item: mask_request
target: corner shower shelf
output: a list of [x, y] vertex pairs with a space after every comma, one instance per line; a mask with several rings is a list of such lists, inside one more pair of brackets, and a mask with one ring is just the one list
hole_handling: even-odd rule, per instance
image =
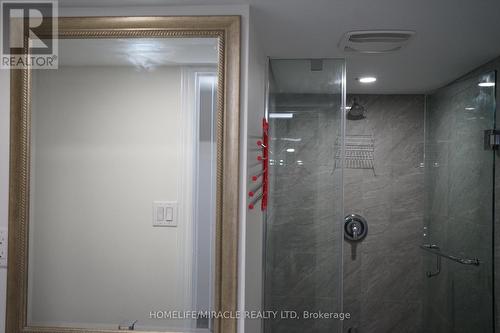
[[[347, 135], [345, 138], [345, 150], [344, 167], [348, 169], [370, 169], [374, 170], [374, 139], [372, 135]], [[340, 149], [336, 149], [336, 167], [339, 166], [341, 158], [340, 153]], [[337, 148], [339, 144], [339, 140], [337, 140]]]

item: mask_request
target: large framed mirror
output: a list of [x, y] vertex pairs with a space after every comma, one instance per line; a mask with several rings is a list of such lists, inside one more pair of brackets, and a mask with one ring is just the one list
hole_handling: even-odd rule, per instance
[[98, 17], [58, 18], [59, 67], [51, 70], [17, 69], [11, 71], [11, 141], [8, 282], [6, 332], [119, 332], [125, 330], [167, 332], [237, 332], [235, 315], [237, 306], [237, 293], [240, 19], [236, 16], [206, 17]]

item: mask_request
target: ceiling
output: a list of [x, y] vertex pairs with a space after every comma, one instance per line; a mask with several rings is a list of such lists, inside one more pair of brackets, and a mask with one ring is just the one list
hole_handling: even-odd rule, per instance
[[[296, 58], [317, 58], [346, 57], [337, 46], [345, 32], [354, 30], [391, 29], [416, 31], [416, 35], [406, 48], [394, 54], [364, 55], [347, 55], [348, 92], [365, 93], [423, 93], [439, 87], [468, 72], [478, 66], [500, 55], [500, 0], [494, 0], [291, 0], [141, 0], [140, 5], [207, 5], [250, 4], [257, 34], [266, 55], [273, 57]], [[91, 6], [138, 5], [139, 0], [59, 0], [60, 4], [66, 6]], [[363, 86], [353, 79], [363, 75], [374, 75], [379, 79], [375, 84]]]
[[210, 65], [217, 64], [218, 58], [217, 52], [218, 46], [217, 38], [181, 38], [147, 39], [125, 38], [123, 39], [63, 39], [59, 41], [59, 66], [131, 66], [141, 69], [149, 70], [159, 66], [180, 65]]
[[[271, 75], [273, 82], [273, 92], [286, 93], [304, 93], [317, 94], [340, 93], [342, 85], [343, 65], [343, 61], [334, 59], [321, 60], [320, 64], [321, 70], [312, 70], [311, 60], [297, 59], [273, 59], [270, 65]], [[300, 80], [295, 79], [299, 76]]]

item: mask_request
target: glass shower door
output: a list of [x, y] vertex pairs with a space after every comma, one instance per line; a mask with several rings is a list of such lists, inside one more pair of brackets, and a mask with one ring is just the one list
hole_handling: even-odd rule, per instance
[[493, 332], [493, 274], [492, 270], [493, 250], [493, 202], [494, 180], [494, 153], [485, 144], [485, 136], [484, 131], [495, 127], [495, 91], [496, 73], [492, 72], [471, 79], [459, 81], [440, 90], [428, 97], [426, 116], [426, 170], [425, 174], [426, 220], [424, 227], [423, 253], [426, 266], [424, 312], [424, 331], [429, 333], [458, 332]]
[[341, 322], [336, 319], [319, 319], [314, 317], [322, 313], [338, 313], [342, 311], [342, 249], [343, 237], [341, 224], [343, 220], [342, 203], [342, 165], [334, 162], [340, 158], [344, 121], [342, 116], [345, 94], [343, 85], [345, 65], [343, 60], [326, 59], [322, 60], [271, 60], [269, 64], [268, 113], [270, 139], [269, 172], [269, 201], [266, 221], [265, 260], [265, 281], [264, 288], [265, 310], [277, 311], [277, 318], [269, 319], [264, 322], [264, 333], [318, 332], [341, 333]]

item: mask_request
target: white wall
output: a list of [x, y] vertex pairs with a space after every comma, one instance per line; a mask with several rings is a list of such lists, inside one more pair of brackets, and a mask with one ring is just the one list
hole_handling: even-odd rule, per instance
[[[259, 43], [258, 37], [252, 20], [250, 20], [249, 41], [248, 104], [247, 124], [245, 128], [245, 139], [242, 143], [242, 150], [246, 150], [246, 161], [243, 161], [247, 173], [242, 180], [244, 207], [246, 215], [246, 225], [244, 239], [244, 252], [243, 256], [245, 264], [244, 298], [245, 309], [250, 311], [263, 310], [262, 288], [263, 260], [263, 215], [259, 206], [251, 211], [247, 207], [248, 197], [245, 193], [256, 184], [250, 180], [250, 176], [261, 170], [261, 166], [256, 164], [256, 157], [260, 151], [256, 150], [256, 137], [262, 136], [262, 120], [264, 116], [265, 96], [265, 80], [266, 60]], [[261, 331], [261, 319], [245, 319], [244, 329], [245, 333], [256, 333]]]
[[[248, 85], [247, 87], [249, 64], [249, 29], [250, 11], [248, 5], [231, 5], [217, 6], [174, 6], [152, 7], [106, 7], [98, 8], [94, 7], [84, 8], [60, 8], [59, 15], [64, 16], [132, 16], [173, 15], [238, 15], [242, 16], [241, 37], [241, 122], [241, 178], [242, 184], [246, 184], [247, 178], [247, 135], [255, 135], [261, 131], [257, 128], [261, 125], [255, 121], [262, 117], [257, 115], [247, 132], [247, 118], [248, 114], [252, 115], [262, 109], [263, 97], [257, 93], [249, 99], [247, 95]], [[8, 132], [9, 124], [9, 71], [0, 70], [0, 171], [0, 210], [1, 214], [0, 226], [7, 226], [8, 180], [8, 165], [9, 153], [8, 148], [9, 136]], [[253, 241], [258, 242], [260, 235], [248, 240], [246, 229], [247, 212], [250, 219], [257, 224], [262, 223], [258, 212], [248, 213], [246, 207], [246, 186], [242, 186], [241, 191], [240, 223], [241, 227], [240, 232], [240, 256], [239, 283], [240, 289], [239, 293], [240, 311], [245, 308], [245, 294], [262, 294], [259, 286], [250, 287], [245, 289], [245, 281], [260, 279], [260, 276], [255, 276], [251, 270], [247, 270], [249, 276], [245, 277], [246, 253], [260, 261], [258, 254], [253, 255], [251, 249], [245, 249], [246, 244], [253, 246]], [[2, 268], [0, 272], [0, 280], [2, 288], [0, 290], [0, 306], [5, 307], [6, 269]], [[262, 80], [252, 80], [251, 89], [258, 92], [263, 90]], [[252, 71], [257, 70], [261, 76], [264, 71], [262, 65], [256, 66], [255, 60], [256, 55], [252, 55]], [[238, 327], [240, 333], [244, 332], [245, 322], [241, 321]], [[248, 104], [251, 100], [255, 108], [248, 112]], [[0, 320], [0, 331], [4, 331], [4, 320]], [[248, 235], [256, 234], [251, 230]], [[253, 45], [257, 44], [255, 39]], [[260, 266], [257, 263], [254, 267]], [[254, 302], [260, 303], [260, 300]]]
[[184, 236], [186, 222], [180, 219], [178, 228], [152, 228], [152, 201], [178, 201], [181, 208], [180, 188], [186, 187], [180, 181], [182, 172], [186, 167], [181, 159], [181, 67], [159, 67], [152, 71], [139, 71], [133, 67], [63, 67], [56, 71], [41, 71], [36, 74], [33, 119], [33, 189], [30, 253], [30, 310], [31, 324], [45, 326], [65, 324], [71, 326], [87, 323], [106, 328], [115, 328], [124, 320], [139, 320], [138, 325], [169, 327], [173, 322], [149, 319], [149, 312], [168, 309], [182, 309], [190, 302], [183, 297], [188, 281], [178, 272], [184, 272]]

